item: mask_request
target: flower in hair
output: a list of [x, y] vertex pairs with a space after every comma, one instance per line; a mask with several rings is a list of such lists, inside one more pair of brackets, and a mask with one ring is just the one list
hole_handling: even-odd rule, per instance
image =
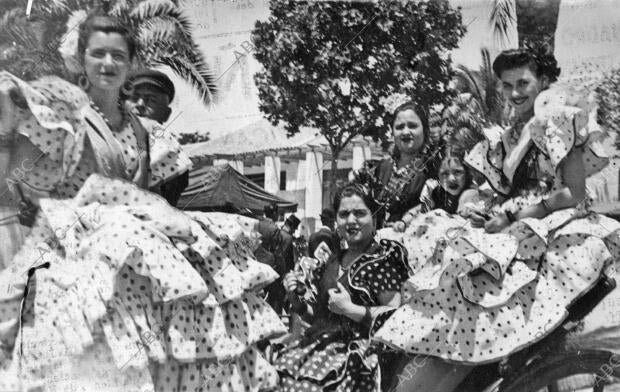
[[394, 114], [397, 108], [410, 101], [411, 101], [411, 97], [405, 94], [401, 93], [395, 93], [380, 99], [379, 103], [385, 108], [386, 112], [392, 115]]

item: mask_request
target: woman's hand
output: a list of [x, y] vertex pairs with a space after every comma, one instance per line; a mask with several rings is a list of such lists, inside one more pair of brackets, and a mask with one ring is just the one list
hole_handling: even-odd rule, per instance
[[489, 233], [497, 233], [501, 231], [510, 225], [510, 221], [505, 213], [501, 213], [488, 221], [484, 224], [485, 230]]
[[299, 288], [305, 287], [304, 283], [299, 273], [292, 271], [287, 273], [283, 279], [283, 284], [287, 293], [291, 294], [296, 292]]
[[404, 221], [397, 221], [392, 224], [392, 228], [395, 232], [399, 232], [400, 233], [404, 232], [406, 228], [406, 225]]
[[329, 297], [328, 304], [328, 309], [332, 312], [336, 314], [343, 315], [347, 315], [351, 313], [352, 303], [350, 295], [344, 286], [339, 282], [337, 282], [339, 288], [333, 288], [328, 290]]
[[471, 221], [472, 227], [476, 228], [480, 228], [485, 227], [485, 226], [490, 219], [489, 215], [479, 211], [473, 210], [468, 213], [468, 217]]

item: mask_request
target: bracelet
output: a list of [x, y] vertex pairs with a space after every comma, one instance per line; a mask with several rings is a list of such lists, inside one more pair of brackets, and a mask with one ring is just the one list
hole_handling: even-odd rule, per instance
[[547, 199], [542, 199], [540, 202], [541, 205], [545, 212], [545, 213], [549, 214], [553, 212], [553, 210], [549, 205]]
[[513, 223], [517, 221], [516, 217], [511, 211], [507, 210], [505, 210], [504, 213], [505, 214], [507, 218], [510, 223]]

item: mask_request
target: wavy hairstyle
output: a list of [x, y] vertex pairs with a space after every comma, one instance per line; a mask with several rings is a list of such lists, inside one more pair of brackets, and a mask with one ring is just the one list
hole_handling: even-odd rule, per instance
[[512, 69], [524, 66], [528, 66], [537, 77], [546, 76], [550, 82], [555, 82], [559, 76], [561, 71], [554, 56], [548, 49], [543, 47], [539, 48], [523, 48], [506, 50], [501, 52], [495, 59], [492, 66], [494, 72], [499, 79], [503, 71]]

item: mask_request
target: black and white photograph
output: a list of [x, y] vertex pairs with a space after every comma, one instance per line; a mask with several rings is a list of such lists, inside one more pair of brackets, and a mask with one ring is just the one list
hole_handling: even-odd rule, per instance
[[620, 392], [620, 227], [620, 0], [0, 0], [0, 392]]

